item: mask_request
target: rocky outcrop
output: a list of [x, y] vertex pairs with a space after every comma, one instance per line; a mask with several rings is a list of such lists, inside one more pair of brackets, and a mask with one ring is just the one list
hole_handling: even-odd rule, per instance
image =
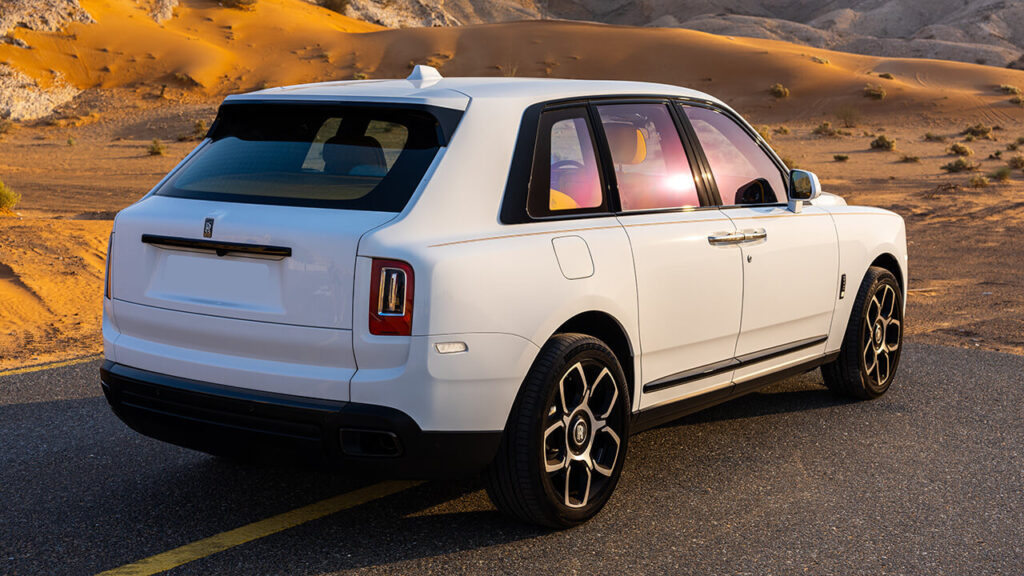
[[31, 120], [49, 115], [56, 108], [70, 101], [80, 93], [79, 89], [65, 82], [58, 76], [44, 89], [32, 78], [5, 64], [0, 64], [0, 118], [9, 118], [15, 120]]
[[93, 22], [92, 17], [79, 5], [78, 0], [0, 0], [0, 36], [7, 35], [13, 28], [22, 27], [34, 30], [55, 31], [72, 22]]

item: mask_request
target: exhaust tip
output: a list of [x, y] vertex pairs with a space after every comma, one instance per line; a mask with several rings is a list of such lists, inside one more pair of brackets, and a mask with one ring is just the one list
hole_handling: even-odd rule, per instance
[[347, 429], [343, 428], [339, 431], [342, 450], [345, 455], [365, 457], [396, 457], [402, 454], [401, 442], [395, 433], [387, 431], [356, 429]]

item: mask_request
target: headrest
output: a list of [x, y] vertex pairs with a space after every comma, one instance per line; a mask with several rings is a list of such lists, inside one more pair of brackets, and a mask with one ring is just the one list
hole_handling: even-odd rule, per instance
[[330, 173], [341, 174], [351, 173], [352, 169], [359, 166], [371, 166], [375, 168], [382, 168], [386, 171], [382, 146], [375, 138], [366, 135], [346, 136], [338, 135], [328, 140], [322, 152], [325, 165], [325, 171]]
[[628, 123], [605, 123], [604, 129], [609, 145], [613, 162], [617, 164], [640, 164], [646, 159], [647, 151], [646, 142], [641, 130]]

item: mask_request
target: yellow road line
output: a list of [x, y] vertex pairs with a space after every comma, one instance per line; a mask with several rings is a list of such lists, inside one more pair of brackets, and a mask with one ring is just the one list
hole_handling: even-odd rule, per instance
[[3, 371], [0, 371], [0, 377], [33, 372], [74, 365], [98, 360], [103, 358], [102, 353], [68, 360], [35, 365]]
[[248, 542], [268, 536], [299, 525], [403, 491], [421, 483], [392, 481], [379, 483], [337, 496], [206, 538], [191, 543], [118, 568], [103, 572], [96, 576], [146, 576], [160, 573]]

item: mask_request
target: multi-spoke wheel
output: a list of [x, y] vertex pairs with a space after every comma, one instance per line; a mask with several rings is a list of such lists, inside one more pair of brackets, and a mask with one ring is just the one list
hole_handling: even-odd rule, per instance
[[629, 405], [622, 370], [614, 354], [600, 340], [580, 334], [559, 334], [544, 346], [527, 377], [508, 424], [499, 453], [485, 475], [489, 495], [499, 509], [524, 521], [555, 527], [566, 527], [581, 523], [595, 515], [607, 501], [617, 482], [625, 456], [628, 439]]
[[897, 368], [902, 347], [903, 325], [903, 306], [900, 288], [894, 276], [883, 268], [871, 267], [864, 279], [856, 297], [839, 356], [835, 361], [822, 367], [822, 372], [826, 385], [835, 392], [866, 399], [875, 398], [885, 393], [892, 381]]

